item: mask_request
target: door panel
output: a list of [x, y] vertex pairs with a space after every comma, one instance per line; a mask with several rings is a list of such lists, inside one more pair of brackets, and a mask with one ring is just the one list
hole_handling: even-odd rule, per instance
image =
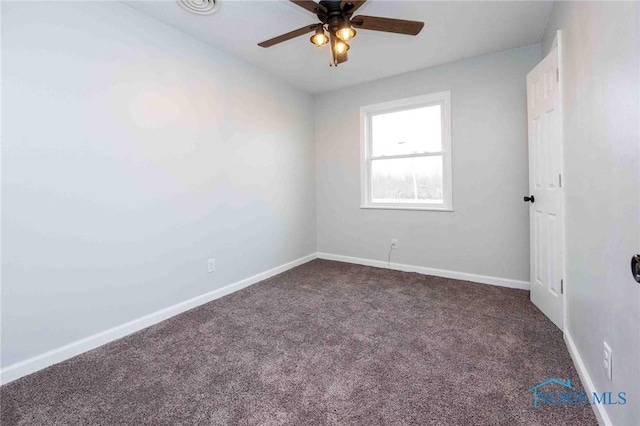
[[528, 101], [529, 153], [530, 193], [536, 200], [530, 204], [531, 250], [531, 301], [559, 327], [563, 329], [563, 300], [562, 287], [564, 258], [563, 237], [563, 200], [561, 183], [562, 163], [561, 115], [559, 92], [557, 47], [527, 75]]

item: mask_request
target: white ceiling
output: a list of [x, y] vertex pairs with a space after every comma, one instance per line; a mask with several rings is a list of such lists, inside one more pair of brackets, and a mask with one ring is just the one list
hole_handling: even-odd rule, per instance
[[137, 10], [213, 46], [277, 75], [303, 90], [313, 93], [324, 92], [418, 69], [489, 53], [540, 42], [552, 7], [552, 1], [495, 1], [487, 2], [371, 0], [358, 10], [358, 14], [424, 21], [426, 26], [417, 37], [363, 30], [350, 42], [349, 61], [336, 68], [329, 66], [328, 46], [316, 48], [309, 41], [309, 34], [266, 49], [259, 47], [257, 43], [317, 21], [314, 15], [286, 0], [249, 1], [221, 0], [221, 7], [216, 14], [201, 16], [186, 11], [173, 0], [143, 1], [123, 1]]

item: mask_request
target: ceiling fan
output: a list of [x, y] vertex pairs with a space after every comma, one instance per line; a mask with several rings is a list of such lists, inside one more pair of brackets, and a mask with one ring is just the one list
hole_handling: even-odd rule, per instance
[[348, 42], [357, 34], [355, 28], [411, 35], [415, 36], [423, 29], [424, 22], [377, 17], [361, 15], [352, 17], [353, 13], [364, 4], [367, 0], [322, 0], [317, 3], [312, 0], [289, 0], [293, 3], [315, 14], [321, 23], [308, 25], [277, 37], [258, 43], [261, 47], [266, 48], [311, 32], [315, 32], [310, 39], [311, 43], [320, 48], [330, 42], [331, 58], [330, 66], [335, 66], [348, 60], [347, 52], [349, 48]]

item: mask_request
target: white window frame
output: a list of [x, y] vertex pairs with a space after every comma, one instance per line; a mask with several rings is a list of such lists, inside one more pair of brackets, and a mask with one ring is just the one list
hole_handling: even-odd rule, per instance
[[[433, 211], [453, 211], [451, 149], [451, 95], [450, 90], [436, 93], [360, 107], [361, 151], [361, 208], [370, 209], [428, 210]], [[373, 159], [406, 158], [433, 156], [443, 156], [443, 203], [428, 203], [388, 202], [384, 203], [372, 201], [371, 172], [371, 164]], [[383, 156], [372, 157], [371, 117], [380, 114], [395, 112], [433, 105], [441, 105], [442, 117], [442, 151], [437, 153], [429, 153]]]

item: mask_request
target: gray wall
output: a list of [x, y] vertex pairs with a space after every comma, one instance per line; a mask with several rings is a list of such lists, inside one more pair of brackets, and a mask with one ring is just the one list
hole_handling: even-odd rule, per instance
[[[316, 243], [313, 99], [289, 85], [117, 3], [4, 3], [2, 13], [3, 86], [2, 181], [2, 367], [148, 314], [314, 252]], [[207, 275], [208, 257], [216, 258], [218, 272]]]
[[[640, 417], [640, 286], [630, 277], [629, 262], [631, 255], [640, 252], [640, 58], [640, 9], [637, 2], [556, 2], [544, 38], [545, 51], [549, 50], [557, 29], [563, 29], [564, 50], [563, 103], [564, 110], [566, 234], [566, 326], [598, 392], [626, 392], [629, 403], [625, 406], [608, 406], [606, 411], [615, 425], [637, 424]], [[603, 366], [603, 341], [608, 342], [613, 351], [613, 381], [607, 381]]]
[[[525, 75], [541, 60], [540, 44], [485, 56], [409, 73], [318, 96], [316, 100], [316, 135], [318, 251], [328, 253], [386, 261], [391, 238], [398, 238], [399, 248], [392, 253], [392, 262], [503, 278], [529, 281], [529, 225], [528, 206], [521, 200], [528, 190], [528, 173]], [[452, 92], [453, 212], [381, 210], [360, 209], [360, 147], [359, 110], [361, 106], [447, 90]]]

